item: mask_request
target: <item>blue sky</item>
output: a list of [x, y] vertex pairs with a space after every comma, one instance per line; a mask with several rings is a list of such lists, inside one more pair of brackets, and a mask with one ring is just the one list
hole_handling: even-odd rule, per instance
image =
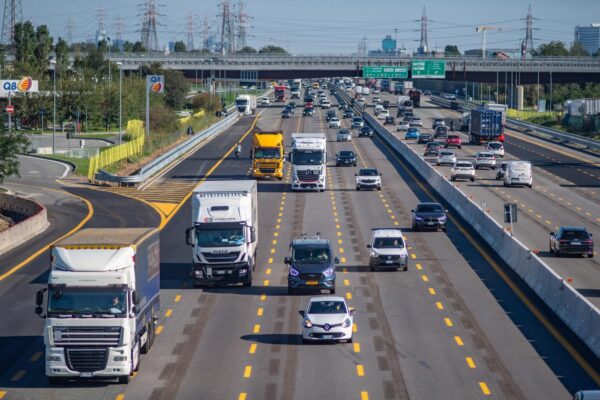
[[[245, 8], [249, 17], [248, 44], [254, 47], [277, 44], [296, 54], [348, 54], [356, 52], [361, 38], [366, 36], [368, 50], [381, 47], [381, 40], [386, 34], [397, 35], [399, 44], [413, 51], [419, 44], [419, 21], [424, 5], [429, 19], [429, 47], [442, 49], [447, 44], [456, 44], [462, 50], [481, 47], [481, 34], [475, 33], [475, 27], [483, 24], [501, 27], [501, 31], [488, 31], [488, 48], [516, 48], [523, 38], [528, 2], [520, 0], [431, 0], [424, 2], [410, 0], [320, 0], [291, 1], [287, 0], [245, 0]], [[134, 41], [140, 38], [141, 12], [137, 4], [145, 1], [103, 0], [22, 0], [24, 18], [32, 20], [35, 25], [46, 23], [54, 37], [67, 36], [68, 20], [72, 21], [74, 41], [84, 41], [93, 37], [98, 25], [97, 11], [103, 7], [105, 14], [105, 28], [111, 37], [116, 37], [116, 21], [119, 15], [123, 22], [123, 38]], [[561, 40], [569, 43], [573, 40], [575, 24], [588, 25], [595, 22], [600, 23], [600, 0], [531, 0], [533, 16], [539, 18], [534, 24], [535, 45], [553, 40]], [[216, 31], [219, 0], [155, 0], [160, 3], [158, 21], [158, 40], [163, 45], [172, 40], [186, 40], [186, 24], [188, 12], [194, 14], [195, 40], [196, 46], [202, 41], [202, 21], [207, 15], [212, 30]]]

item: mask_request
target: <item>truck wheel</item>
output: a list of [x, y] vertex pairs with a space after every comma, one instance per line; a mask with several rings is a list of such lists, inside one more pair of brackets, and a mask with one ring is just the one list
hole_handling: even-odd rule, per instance
[[332, 289], [330, 289], [330, 294], [332, 295], [336, 294], [336, 290], [335, 287]]
[[147, 339], [145, 344], [141, 348], [141, 352], [142, 354], [146, 354], [149, 352], [152, 345], [154, 333], [154, 324], [152, 321], [147, 324], [146, 325]]
[[119, 376], [118, 379], [118, 383], [123, 384], [128, 384], [130, 382], [131, 378], [130, 374], [125, 376]]

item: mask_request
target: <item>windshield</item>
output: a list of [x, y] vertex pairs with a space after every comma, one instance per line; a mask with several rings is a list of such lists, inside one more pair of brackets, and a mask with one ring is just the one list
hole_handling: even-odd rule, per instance
[[353, 122], [362, 122], [362, 118], [353, 118]]
[[422, 204], [417, 206], [417, 212], [434, 213], [442, 213], [443, 211], [442, 207], [440, 205], [434, 204]]
[[240, 106], [240, 105], [244, 106], [242, 105], [246, 105], [248, 104], [248, 100], [244, 99], [236, 99], [236, 105]]
[[375, 248], [404, 248], [404, 243], [402, 238], [385, 237], [381, 237], [379, 238], [375, 238], [373, 246]]
[[339, 154], [339, 156], [343, 158], [354, 157], [354, 153], [350, 151], [341, 151]]
[[378, 176], [378, 174], [377, 170], [373, 169], [364, 169], [359, 172], [360, 177], [361, 176]]
[[589, 237], [587, 232], [578, 230], [566, 230], [562, 231], [561, 239], [566, 240], [587, 240]]
[[257, 158], [277, 159], [281, 158], [281, 154], [279, 148], [256, 148], [254, 151], [254, 157]]
[[298, 165], [319, 165], [323, 164], [323, 152], [319, 151], [313, 151], [293, 150], [293, 164]]
[[338, 301], [312, 301], [309, 307], [308, 314], [346, 314], [347, 312], [346, 307], [344, 302]]
[[243, 229], [241, 225], [239, 228], [230, 229], [196, 230], [197, 245], [200, 247], [231, 247], [243, 245], [244, 241]]
[[300, 247], [294, 249], [292, 259], [294, 262], [305, 263], [327, 263], [330, 259], [330, 253], [329, 248], [325, 247]]
[[75, 314], [79, 315], [100, 314], [108, 316], [118, 316], [126, 313], [127, 307], [127, 294], [124, 289], [112, 287], [108, 288], [80, 288], [58, 287], [52, 287], [49, 289], [48, 306], [48, 313], [63, 314]]
[[500, 143], [489, 143], [488, 146], [489, 148], [494, 149], [498, 149], [502, 148], [502, 144]]

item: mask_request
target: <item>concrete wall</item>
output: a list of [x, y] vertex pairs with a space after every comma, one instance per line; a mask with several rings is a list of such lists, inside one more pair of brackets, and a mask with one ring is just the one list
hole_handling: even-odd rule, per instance
[[50, 225], [47, 216], [47, 209], [37, 202], [16, 196], [0, 193], [0, 209], [12, 211], [29, 217], [4, 231], [0, 232], [0, 255], [3, 255], [12, 249], [24, 243], [44, 231]]

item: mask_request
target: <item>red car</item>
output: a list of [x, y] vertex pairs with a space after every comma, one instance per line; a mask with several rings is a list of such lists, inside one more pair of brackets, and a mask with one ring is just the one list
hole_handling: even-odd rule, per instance
[[449, 134], [446, 139], [444, 147], [447, 148], [451, 146], [453, 146], [457, 147], [461, 150], [462, 144], [461, 140], [458, 134]]

